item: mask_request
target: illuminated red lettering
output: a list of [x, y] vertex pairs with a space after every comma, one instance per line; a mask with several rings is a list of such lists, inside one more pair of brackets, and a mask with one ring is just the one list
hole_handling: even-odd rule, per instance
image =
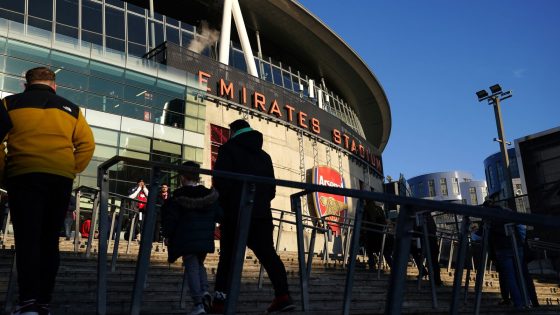
[[265, 104], [266, 100], [265, 96], [263, 94], [256, 92], [254, 92], [253, 103], [253, 105], [255, 109], [259, 109], [262, 111], [266, 112]]
[[276, 100], [275, 99], [272, 103], [268, 113], [270, 114], [274, 114], [275, 116], [279, 118], [283, 116], [282, 115], [279, 108], [278, 104]]
[[233, 83], [231, 82], [226, 86], [224, 79], [220, 79], [220, 96], [222, 97], [225, 95], [227, 95], [229, 99], [233, 99], [234, 95], [234, 90]]
[[314, 118], [312, 118], [311, 121], [312, 131], [316, 134], [320, 134], [320, 121], [318, 119]]
[[287, 110], [288, 120], [290, 122], [292, 122], [293, 118], [293, 112], [295, 109], [295, 108], [287, 104], [283, 107]]
[[360, 144], [359, 147], [359, 153], [360, 157], [364, 158], [365, 156], [365, 150], [364, 146]]
[[241, 100], [242, 104], [246, 105], [247, 103], [247, 90], [245, 86], [243, 86], [241, 90]]
[[309, 126], [306, 123], [307, 114], [303, 112], [300, 111], [298, 114], [298, 125], [303, 128], [307, 128]]
[[356, 143], [354, 139], [352, 139], [351, 146], [351, 152], [353, 153], [357, 153], [357, 148]]
[[341, 140], [341, 134], [339, 130], [333, 128], [332, 133], [333, 142], [340, 145], [342, 141]]
[[351, 148], [350, 147], [349, 143], [349, 139], [350, 139], [348, 135], [345, 134], [343, 135], [344, 139], [344, 147], [347, 149]]
[[207, 73], [200, 70], [199, 71], [198, 75], [199, 77], [199, 85], [201, 88], [205, 86], [206, 86], [207, 93], [208, 92], [212, 91], [208, 85], [208, 80], [211, 76], [211, 75]]

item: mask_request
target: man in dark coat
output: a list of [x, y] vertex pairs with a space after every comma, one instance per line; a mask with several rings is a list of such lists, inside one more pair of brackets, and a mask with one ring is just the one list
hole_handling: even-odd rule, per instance
[[[275, 298], [267, 310], [269, 313], [273, 312], [293, 310], [295, 307], [289, 294], [286, 271], [283, 263], [275, 251], [273, 241], [273, 228], [271, 208], [271, 201], [275, 196], [275, 185], [257, 184], [251, 218], [247, 245], [255, 254], [266, 270], [275, 291]], [[270, 156], [262, 150], [263, 138], [261, 133], [251, 128], [248, 122], [244, 120], [236, 120], [230, 124], [231, 135], [229, 140], [219, 148], [214, 170], [234, 172], [258, 176], [274, 178], [274, 171]], [[230, 272], [237, 221], [243, 184], [239, 181], [215, 177], [214, 184], [220, 195], [220, 203], [224, 211], [224, 219], [221, 225], [220, 254], [216, 278], [215, 288], [214, 311], [218, 312], [222, 311], [228, 288], [227, 279]]]

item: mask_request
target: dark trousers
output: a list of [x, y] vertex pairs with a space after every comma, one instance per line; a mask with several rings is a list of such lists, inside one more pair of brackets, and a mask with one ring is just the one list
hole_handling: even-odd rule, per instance
[[[247, 245], [254, 253], [266, 271], [271, 282], [275, 292], [275, 296], [280, 296], [288, 293], [287, 273], [284, 265], [280, 258], [276, 253], [273, 242], [273, 225], [271, 219], [266, 219], [258, 220], [251, 221]], [[215, 285], [215, 291], [230, 293], [226, 290], [229, 286], [227, 282], [229, 277], [232, 265], [233, 249], [235, 238], [235, 227], [226, 223], [221, 225], [220, 253]]]
[[8, 178], [7, 183], [10, 208], [13, 225], [16, 250], [16, 265], [18, 274], [19, 296], [20, 301], [35, 299], [40, 303], [48, 304], [51, 299], [60, 260], [59, 253], [59, 236], [68, 206], [72, 187], [73, 180], [62, 176], [43, 173], [31, 173]]

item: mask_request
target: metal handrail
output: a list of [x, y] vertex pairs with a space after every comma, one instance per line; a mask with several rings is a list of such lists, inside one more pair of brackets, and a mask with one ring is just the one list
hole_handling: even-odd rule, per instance
[[[469, 216], [492, 220], [499, 220], [549, 228], [560, 228], [560, 221], [545, 215], [517, 213], [502, 209], [490, 209], [482, 207], [459, 204], [453, 204], [437, 201], [343, 188], [323, 186], [312, 184], [229, 172], [200, 169], [151, 161], [140, 160], [127, 157], [116, 156], [101, 164], [98, 169], [98, 185], [101, 189], [101, 194], [99, 211], [102, 218], [106, 214], [108, 205], [108, 169], [121, 161], [151, 168], [150, 186], [158, 188], [162, 169], [181, 171], [195, 171], [201, 174], [240, 181], [244, 183], [240, 208], [250, 214], [255, 184], [267, 184], [303, 190], [291, 196], [292, 209], [295, 213], [298, 230], [297, 242], [299, 255], [304, 252], [303, 237], [303, 229], [300, 196], [317, 191], [359, 199], [355, 215], [347, 279], [347, 289], [345, 293], [344, 315], [348, 313], [350, 307], [346, 302], [350, 298], [354, 268], [353, 259], [356, 253], [359, 232], [361, 227], [361, 200], [368, 199], [399, 204], [402, 208], [397, 218], [394, 258], [386, 304], [386, 314], [400, 314], [402, 305], [402, 294], [404, 286], [412, 229], [416, 212], [428, 209], [462, 215], [459, 243], [459, 252], [455, 274], [452, 303], [450, 313], [455, 314], [458, 309], [458, 294], [460, 289], [466, 251]], [[139, 314], [143, 287], [146, 280], [151, 248], [151, 238], [142, 237], [136, 271], [131, 310], [130, 314]], [[107, 250], [106, 220], [100, 220], [97, 308], [97, 314], [106, 314], [107, 274], [106, 258]], [[241, 216], [235, 243], [234, 271], [239, 269], [243, 262], [241, 252], [244, 252], [250, 216]], [[232, 272], [231, 279], [230, 298], [226, 304], [226, 314], [233, 314], [239, 290], [240, 273]], [[152, 234], [155, 222], [155, 195], [149, 194], [143, 233]], [[300, 257], [299, 261], [300, 271], [300, 281], [305, 278], [305, 260]], [[302, 292], [307, 292], [307, 289], [302, 281]], [[302, 299], [305, 306], [308, 296]]]

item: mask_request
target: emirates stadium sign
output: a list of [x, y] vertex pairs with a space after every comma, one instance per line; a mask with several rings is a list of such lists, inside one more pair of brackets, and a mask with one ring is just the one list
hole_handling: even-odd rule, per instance
[[[344, 196], [320, 192], [312, 193], [313, 201], [311, 215], [328, 220], [327, 225], [333, 232], [336, 235], [340, 235], [341, 229], [341, 224], [344, 220], [348, 209], [347, 198]], [[336, 170], [327, 166], [317, 166], [311, 169], [311, 182], [314, 184], [334, 187], [345, 188], [344, 180], [340, 173]]]

